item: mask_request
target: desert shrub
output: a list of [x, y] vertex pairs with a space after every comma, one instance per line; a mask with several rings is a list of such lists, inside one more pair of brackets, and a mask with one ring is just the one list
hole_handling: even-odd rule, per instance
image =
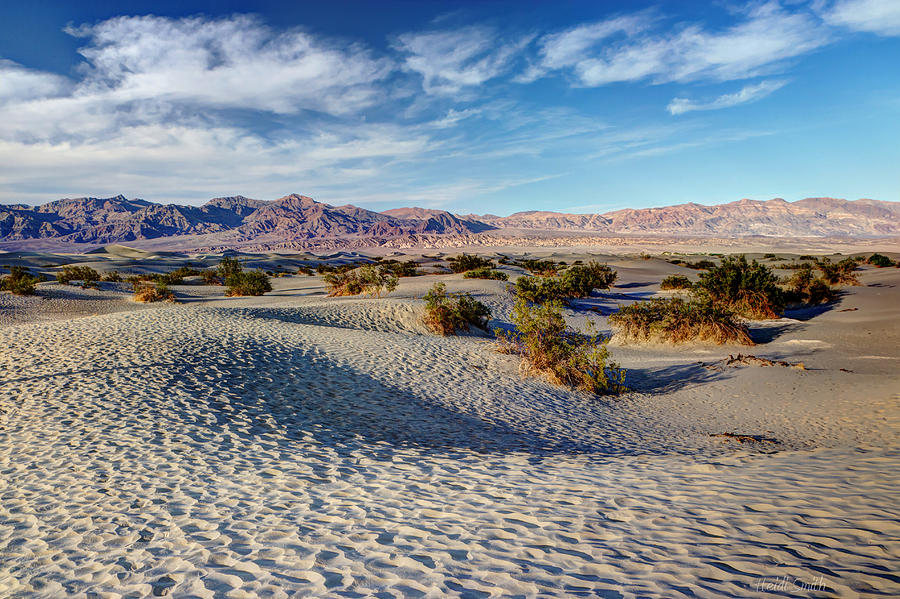
[[81, 281], [82, 287], [87, 288], [91, 287], [95, 288], [99, 287], [98, 283], [101, 277], [99, 272], [88, 266], [64, 266], [62, 270], [57, 273], [57, 281], [61, 284], [67, 285], [73, 281]]
[[272, 286], [266, 273], [260, 270], [242, 271], [233, 274], [225, 279], [226, 288], [225, 293], [225, 297], [240, 296], [260, 296], [272, 290]]
[[314, 271], [308, 266], [302, 265], [298, 267], [297, 274], [300, 275], [300, 274], [310, 276], [314, 276]]
[[464, 278], [484, 279], [493, 280], [501, 280], [505, 281], [508, 280], [508, 274], [504, 272], [485, 267], [481, 267], [465, 272]]
[[868, 264], [875, 266], [879, 268], [891, 267], [896, 265], [896, 263], [888, 257], [877, 253], [870, 256], [867, 260]]
[[852, 258], [846, 258], [836, 263], [832, 262], [829, 258], [825, 257], [816, 263], [816, 267], [821, 271], [823, 280], [830, 285], [860, 285], [856, 274], [852, 271], [856, 270], [858, 263], [856, 259]]
[[165, 273], [156, 273], [149, 275], [149, 280], [167, 285], [180, 285], [184, 283], [184, 278], [190, 276], [204, 275], [204, 272], [196, 269], [184, 266], [172, 271]]
[[575, 265], [564, 272], [560, 277], [563, 285], [570, 297], [579, 298], [589, 296], [594, 289], [608, 289], [615, 281], [617, 277], [616, 271], [604, 264], [591, 260], [587, 265]]
[[517, 262], [517, 265], [527, 270], [534, 275], [539, 276], [555, 276], [564, 264], [560, 263], [557, 263], [551, 260], [545, 260], [525, 259]]
[[219, 277], [217, 268], [216, 269], [208, 270], [201, 271], [200, 275], [205, 285], [215, 286], [222, 285], [223, 283], [222, 279]]
[[774, 259], [777, 257], [776, 254], [772, 253], [767, 253], [762, 257], [765, 259]]
[[739, 321], [732, 311], [706, 300], [691, 299], [687, 300], [678, 297], [639, 302], [623, 307], [609, 317], [610, 324], [617, 329], [616, 337], [624, 341], [642, 341], [678, 343], [693, 341], [702, 341], [718, 343], [736, 343], [753, 345], [746, 325]]
[[516, 328], [510, 332], [497, 328], [498, 348], [501, 352], [521, 355], [525, 371], [546, 375], [552, 382], [597, 394], [610, 394], [624, 391], [625, 370], [609, 360], [608, 338], [590, 331], [586, 334], [568, 329], [562, 314], [562, 304], [556, 300], [536, 305], [529, 304], [524, 298], [520, 298], [513, 307], [512, 320]]
[[495, 264], [490, 259], [475, 255], [462, 254], [458, 256], [449, 258], [450, 268], [454, 273], [460, 273], [480, 268], [494, 268]]
[[28, 268], [20, 266], [10, 266], [10, 274], [0, 278], [0, 291], [8, 291], [15, 295], [34, 295], [36, 284], [41, 281], [40, 277], [32, 276]]
[[802, 255], [797, 259], [802, 260], [817, 261], [819, 257], [812, 255]]
[[117, 270], [113, 270], [103, 274], [102, 279], [105, 282], [122, 282], [122, 278], [120, 274]]
[[592, 260], [586, 265], [574, 265], [567, 270], [559, 277], [545, 277], [523, 276], [516, 280], [514, 290], [516, 295], [533, 303], [541, 303], [552, 300], [561, 301], [589, 296], [594, 289], [605, 289], [610, 287], [615, 281], [617, 273], [608, 266]]
[[448, 294], [444, 283], [436, 283], [423, 298], [426, 304], [424, 323], [431, 330], [440, 335], [452, 335], [461, 330], [469, 330], [470, 325], [484, 329], [491, 312], [490, 308], [467, 293]]
[[138, 281], [134, 286], [134, 300], [138, 302], [147, 303], [163, 301], [175, 302], [175, 298], [174, 294], [165, 283], [155, 283], [148, 281]]
[[379, 261], [379, 264], [390, 271], [398, 277], [411, 277], [416, 276], [419, 274], [417, 269], [418, 265], [415, 261], [405, 261], [401, 262], [393, 259]]
[[367, 265], [356, 269], [340, 272], [329, 272], [325, 274], [324, 281], [329, 287], [329, 296], [344, 296], [364, 294], [378, 297], [385, 291], [389, 293], [395, 289], [398, 283], [398, 277], [385, 267], [372, 265]]
[[664, 278], [660, 285], [660, 290], [679, 290], [692, 289], [694, 285], [688, 277], [681, 275], [671, 275]]
[[[707, 270], [715, 267], [715, 262], [708, 260], [705, 259], [695, 262], [678, 261], [682, 266], [696, 270]], [[672, 263], [676, 263], [674, 260]]]
[[337, 273], [345, 273], [364, 266], [370, 265], [370, 262], [366, 261], [354, 261], [354, 262], [337, 265], [330, 265], [325, 263], [321, 263], [316, 267], [316, 271], [318, 274]]
[[243, 268], [239, 260], [229, 256], [224, 256], [220, 262], [217, 269], [219, 277], [223, 280], [227, 280], [229, 277], [242, 272]]
[[823, 278], [816, 278], [811, 264], [807, 263], [804, 268], [798, 269], [786, 282], [787, 287], [785, 298], [787, 302], [815, 305], [832, 302], [837, 298], [835, 292]]
[[741, 256], [724, 258], [719, 266], [715, 266], [700, 275], [700, 279], [694, 286], [694, 291], [700, 300], [707, 300], [712, 304], [726, 309], [742, 317], [754, 319], [776, 318], [783, 308], [784, 300], [782, 291], [778, 285], [778, 278], [770, 268], [760, 264], [755, 260], [748, 262], [745, 256]]
[[516, 297], [521, 298], [533, 303], [541, 303], [552, 300], [560, 301], [568, 298], [559, 278], [555, 277], [520, 276], [515, 282], [514, 286], [510, 286]]

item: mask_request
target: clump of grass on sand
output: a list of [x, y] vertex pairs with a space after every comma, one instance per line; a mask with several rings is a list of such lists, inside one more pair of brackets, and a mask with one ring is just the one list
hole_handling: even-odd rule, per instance
[[481, 267], [465, 272], [464, 278], [494, 280], [501, 280], [505, 281], [509, 279], [508, 274], [502, 271], [485, 267]]
[[660, 285], [660, 290], [688, 290], [693, 288], [693, 284], [688, 277], [681, 275], [670, 275], [663, 279]]
[[821, 271], [823, 280], [830, 285], [846, 285], [855, 286], [860, 284], [856, 274], [854, 273], [861, 259], [847, 257], [836, 263], [825, 257], [816, 262], [816, 267]]
[[57, 273], [57, 280], [60, 284], [67, 285], [74, 281], [80, 281], [83, 288], [99, 288], [99, 283], [101, 276], [99, 272], [92, 268], [87, 266], [64, 266], [62, 270]]
[[446, 336], [455, 334], [460, 330], [469, 330], [470, 325], [483, 329], [487, 326], [487, 322], [491, 312], [490, 308], [467, 293], [449, 294], [446, 290], [446, 286], [442, 283], [436, 283], [423, 298], [426, 303], [426, 310], [424, 318], [425, 325], [435, 333]]
[[41, 277], [32, 276], [27, 268], [20, 266], [10, 266], [10, 274], [0, 278], [0, 291], [8, 291], [15, 295], [35, 295], [36, 284], [41, 281]]
[[880, 268], [892, 267], [898, 265], [893, 260], [888, 257], [881, 254], [876, 253], [873, 254], [866, 260], [867, 264]]
[[141, 281], [133, 283], [134, 289], [134, 300], [138, 302], [145, 303], [159, 302], [164, 301], [171, 302], [175, 302], [175, 296], [165, 283], [161, 282], [154, 283], [147, 281]]
[[494, 262], [490, 259], [475, 255], [462, 254], [448, 259], [451, 271], [455, 273], [460, 273], [480, 268], [486, 268], [490, 269], [495, 267]]
[[366, 265], [353, 270], [326, 273], [323, 280], [329, 287], [329, 296], [347, 296], [365, 294], [377, 297], [384, 292], [390, 293], [397, 287], [398, 277], [389, 269], [382, 266]]
[[720, 344], [729, 343], [753, 345], [747, 326], [737, 319], [733, 311], [707, 300], [677, 298], [653, 299], [623, 307], [609, 317], [610, 324], [617, 329], [615, 338], [622, 341], [682, 343], [693, 341], [711, 342]]
[[498, 328], [495, 332], [498, 338], [498, 351], [522, 356], [522, 368], [526, 374], [538, 373], [545, 376], [554, 383], [597, 394], [612, 394], [624, 391], [625, 370], [610, 360], [607, 345], [608, 339], [601, 335], [569, 330], [562, 315], [562, 302], [551, 301], [538, 305], [531, 305], [523, 298], [518, 298], [513, 310], [512, 320], [516, 327], [515, 331], [509, 332]]
[[547, 301], [562, 301], [587, 297], [596, 289], [607, 289], [613, 284], [617, 276], [616, 272], [608, 266], [592, 260], [587, 265], [574, 265], [569, 268], [558, 277], [543, 277], [523, 276], [516, 280], [514, 291], [516, 296], [534, 303], [543, 303]]
[[772, 319], [778, 317], [784, 306], [784, 299], [778, 278], [770, 268], [760, 264], [755, 260], [749, 263], [744, 255], [725, 257], [719, 265], [711, 268], [706, 272], [700, 274], [700, 279], [693, 287], [695, 296], [703, 303], [728, 310], [739, 316], [750, 319]]

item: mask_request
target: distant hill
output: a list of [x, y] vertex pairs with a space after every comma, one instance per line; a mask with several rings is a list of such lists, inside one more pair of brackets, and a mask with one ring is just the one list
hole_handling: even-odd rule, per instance
[[328, 240], [328, 247], [338, 247], [343, 239], [358, 244], [364, 241], [419, 236], [468, 238], [485, 232], [513, 230], [599, 234], [738, 237], [755, 236], [790, 237], [880, 237], [900, 235], [900, 203], [864, 199], [853, 201], [829, 198], [810, 198], [793, 202], [777, 199], [766, 201], [743, 200], [711, 207], [694, 203], [657, 208], [620, 210], [603, 214], [574, 214], [540, 211], [519, 212], [505, 217], [490, 215], [456, 215], [446, 211], [412, 207], [376, 212], [350, 205], [332, 206], [302, 195], [292, 194], [270, 202], [237, 196], [212, 199], [202, 206], [166, 205], [126, 197], [61, 199], [34, 207], [21, 204], [0, 206], [0, 240], [7, 248], [11, 242], [37, 240], [94, 245], [174, 237], [197, 237], [197, 247], [255, 246], [289, 248], [293, 242], [307, 245], [318, 240]]

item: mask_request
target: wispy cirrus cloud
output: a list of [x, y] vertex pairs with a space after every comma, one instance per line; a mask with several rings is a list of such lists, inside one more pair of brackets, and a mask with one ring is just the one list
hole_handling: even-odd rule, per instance
[[742, 21], [722, 30], [711, 30], [699, 24], [688, 24], [660, 33], [652, 32], [653, 18], [648, 13], [579, 26], [566, 31], [545, 36], [538, 42], [541, 47], [537, 72], [547, 73], [558, 70], [570, 70], [579, 86], [592, 87], [619, 82], [648, 81], [656, 83], [744, 79], [774, 70], [784, 61], [807, 53], [829, 42], [830, 34], [810, 12], [787, 12], [776, 1], [750, 8], [744, 15]]
[[666, 109], [671, 115], [678, 115], [693, 111], [717, 110], [754, 102], [766, 97], [785, 86], [788, 81], [780, 80], [768, 80], [755, 84], [747, 85], [738, 91], [733, 93], [721, 95], [714, 99], [706, 102], [677, 97], [670, 102]]
[[855, 31], [868, 32], [884, 36], [900, 35], [900, 3], [896, 0], [839, 0], [823, 12], [824, 19], [830, 24], [850, 29]]
[[524, 36], [509, 40], [502, 40], [494, 29], [482, 26], [470, 26], [459, 29], [403, 34], [397, 37], [393, 47], [403, 55], [403, 69], [421, 75], [423, 88], [427, 93], [440, 94], [454, 94], [465, 88], [480, 85], [509, 71], [523, 47], [530, 42], [531, 36]]

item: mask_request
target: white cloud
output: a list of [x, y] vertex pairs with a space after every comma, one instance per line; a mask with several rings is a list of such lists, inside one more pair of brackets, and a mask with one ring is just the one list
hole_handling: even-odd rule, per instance
[[436, 94], [454, 94], [467, 87], [477, 86], [497, 77], [509, 70], [514, 59], [531, 38], [526, 37], [510, 42], [498, 39], [495, 30], [479, 26], [471, 26], [464, 29], [405, 34], [398, 36], [394, 45], [404, 56], [404, 69], [423, 76], [423, 86], [426, 92]]
[[633, 36], [649, 27], [652, 23], [646, 13], [615, 18], [595, 23], [580, 25], [566, 31], [544, 36], [540, 41], [540, 62], [531, 66], [518, 80], [522, 82], [530, 82], [544, 75], [549, 71], [577, 65], [585, 59], [586, 53], [598, 43], [618, 34]]
[[824, 17], [827, 22], [833, 25], [845, 27], [855, 31], [869, 32], [884, 36], [895, 36], [900, 35], [900, 0], [838, 0], [831, 8], [824, 13]]
[[181, 19], [145, 16], [141, 17], [119, 17], [93, 25], [67, 30], [74, 35], [88, 38], [89, 44], [79, 51], [88, 60], [77, 95], [100, 97], [119, 103], [147, 100], [203, 104], [210, 107], [255, 109], [281, 113], [293, 113], [307, 108], [336, 114], [349, 113], [374, 102], [377, 95], [375, 83], [389, 75], [392, 66], [384, 59], [375, 59], [363, 48], [356, 46], [337, 48], [307, 33], [295, 31], [276, 34], [252, 17], [242, 16], [213, 20], [198, 17]]
[[208, 198], [218, 194], [242, 193], [265, 198], [274, 198], [303, 186], [302, 191], [308, 193], [357, 184], [374, 172], [369, 167], [415, 159], [429, 148], [429, 138], [394, 126], [340, 127], [320, 130], [311, 137], [269, 140], [234, 127], [194, 127], [179, 125], [156, 124], [124, 127], [110, 137], [80, 141], [42, 142], [30, 143], [0, 139], [0, 164], [16, 164], [16, 170], [6, 169], [0, 176], [0, 186], [7, 201], [22, 201], [23, 193], [10, 194], [12, 190], [48, 190], [41, 200], [51, 199], [61, 192], [50, 192], [48, 186], [58, 189], [61, 184], [74, 195], [90, 194], [95, 195], [123, 193], [165, 201]]
[[65, 92], [68, 86], [68, 82], [65, 78], [52, 74], [28, 69], [11, 61], [0, 59], [0, 100], [0, 104], [10, 102], [17, 102], [37, 98], [42, 98], [59, 95]]
[[753, 102], [762, 99], [786, 85], [787, 81], [779, 80], [769, 80], [755, 84], [747, 85], [735, 93], [721, 95], [713, 100], [706, 102], [699, 102], [684, 98], [674, 98], [667, 107], [667, 111], [673, 115], [678, 115], [693, 111], [716, 110]]
[[[571, 69], [580, 85], [591, 87], [617, 82], [648, 80], [654, 83], [743, 79], [776, 70], [782, 61], [807, 53], [829, 42], [829, 35], [812, 15], [804, 12], [786, 12], [776, 1], [755, 7], [747, 13], [743, 21], [722, 31], [710, 31], [698, 25], [685, 26], [674, 33], [653, 35], [647, 32], [650, 23], [647, 18], [622, 18], [574, 28], [561, 33], [546, 36], [541, 39], [540, 68], [546, 70]], [[610, 38], [618, 34], [626, 36], [624, 40]]]

